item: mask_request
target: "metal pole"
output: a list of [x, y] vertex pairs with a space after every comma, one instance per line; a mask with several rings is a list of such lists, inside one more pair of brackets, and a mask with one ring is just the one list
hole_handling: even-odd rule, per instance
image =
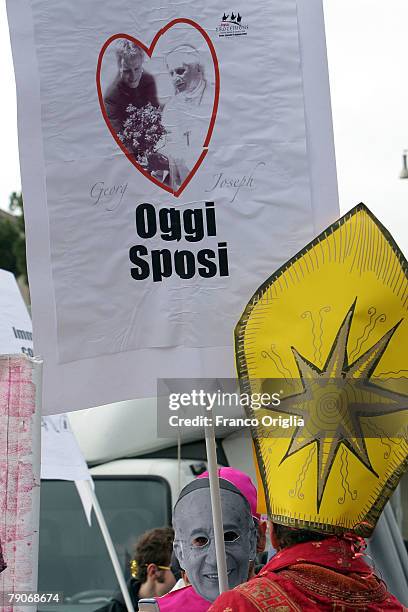
[[135, 612], [131, 600], [117, 555], [103, 514], [99, 502], [93, 489], [90, 481], [86, 481], [86, 483], [89, 488], [89, 492], [93, 502], [93, 506], [97, 520], [109, 554], [120, 587], [128, 612]]
[[[32, 450], [33, 464], [33, 473], [36, 484], [41, 485], [41, 470], [40, 466], [41, 460], [41, 418], [42, 396], [43, 374], [43, 360], [37, 357], [30, 359], [33, 363], [33, 381], [35, 385], [36, 400], [35, 398], [36, 409], [32, 418], [33, 430]], [[32, 496], [32, 525], [35, 525], [31, 549], [31, 553], [33, 562], [33, 570], [31, 579], [33, 590], [37, 590], [38, 584], [39, 538], [40, 506], [41, 486], [33, 487]], [[33, 606], [32, 610], [38, 609]], [[24, 588], [28, 588], [26, 584]]]
[[178, 429], [177, 453], [177, 464], [178, 468], [177, 473], [177, 486], [178, 488], [177, 495], [179, 495], [181, 491], [181, 436], [180, 429]]
[[[218, 467], [217, 463], [215, 433], [213, 426], [205, 426], [205, 436], [209, 478], [211, 502], [213, 520], [218, 576], [219, 588], [220, 594], [229, 590], [227, 572], [222, 513], [222, 509], [220, 491], [218, 476]], [[211, 420], [212, 416], [212, 411], [207, 414]]]

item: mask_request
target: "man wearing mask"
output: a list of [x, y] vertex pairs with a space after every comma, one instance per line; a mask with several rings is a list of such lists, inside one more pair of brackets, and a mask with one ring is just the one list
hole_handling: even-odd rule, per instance
[[[177, 557], [188, 578], [191, 585], [155, 599], [160, 612], [178, 611], [206, 612], [219, 593], [215, 546], [210, 493], [208, 476], [204, 474], [183, 489], [175, 505], [173, 516], [173, 524], [175, 532], [174, 549]], [[252, 574], [257, 542], [257, 527], [252, 516], [256, 511], [256, 489], [247, 475], [232, 468], [221, 468], [219, 478], [224, 528], [224, 536], [227, 564], [228, 581], [231, 588], [245, 581]]]

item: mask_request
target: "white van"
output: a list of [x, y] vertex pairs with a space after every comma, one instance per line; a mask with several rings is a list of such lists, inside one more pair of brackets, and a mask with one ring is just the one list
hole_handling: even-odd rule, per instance
[[[178, 441], [158, 438], [156, 428], [156, 400], [138, 400], [109, 405], [70, 414], [70, 422], [95, 481], [96, 492], [115, 545], [126, 578], [129, 577], [132, 548], [139, 535], [152, 528], [171, 524], [171, 510], [180, 490], [207, 467], [204, 439], [184, 438]], [[62, 591], [65, 603], [54, 609], [60, 612], [90, 612], [107, 603], [114, 592], [118, 590], [118, 584], [106, 548], [96, 521], [89, 527], [75, 486], [71, 481], [42, 481], [40, 528], [39, 591]], [[392, 510], [388, 508], [379, 525], [371, 552], [377, 567], [390, 589], [408, 606], [408, 559], [403, 540]], [[217, 441], [218, 464], [231, 465], [248, 473], [255, 479], [250, 438], [247, 433], [237, 432]], [[398, 510], [404, 507], [408, 518], [408, 486], [403, 486]], [[403, 534], [408, 540], [408, 523], [403, 524]], [[54, 608], [47, 606], [49, 612]]]

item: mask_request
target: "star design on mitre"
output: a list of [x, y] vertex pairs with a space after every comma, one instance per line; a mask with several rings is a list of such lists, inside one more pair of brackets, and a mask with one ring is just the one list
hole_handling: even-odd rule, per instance
[[317, 443], [318, 476], [317, 491], [317, 506], [319, 510], [327, 481], [339, 447], [342, 443], [358, 458], [371, 473], [378, 477], [369, 458], [360, 421], [360, 417], [377, 417], [408, 410], [408, 396], [393, 392], [378, 386], [369, 379], [380, 361], [401, 321], [384, 334], [375, 344], [350, 365], [348, 364], [347, 347], [348, 339], [355, 308], [356, 300], [349, 310], [339, 329], [323, 369], [321, 369], [304, 357], [292, 346], [292, 351], [296, 361], [303, 386], [303, 392], [282, 399], [279, 407], [273, 409], [278, 412], [296, 416], [304, 420], [304, 425], [297, 428], [292, 438], [288, 449], [280, 464], [310, 444]]

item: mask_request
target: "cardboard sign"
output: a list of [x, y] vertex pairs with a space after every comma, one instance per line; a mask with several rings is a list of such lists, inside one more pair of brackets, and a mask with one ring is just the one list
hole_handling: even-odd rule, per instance
[[78, 3], [73, 0], [11, 0], [8, 9], [20, 109], [19, 136], [28, 241], [29, 269], [36, 351], [44, 357], [44, 414], [49, 414], [156, 394], [156, 378], [233, 376], [233, 328], [250, 295], [272, 267], [277, 268], [338, 215], [336, 180], [321, 0], [256, 0], [243, 7], [223, 7], [215, 0], [181, 5], [168, 0], [145, 3], [125, 0], [103, 5], [97, 0]]

